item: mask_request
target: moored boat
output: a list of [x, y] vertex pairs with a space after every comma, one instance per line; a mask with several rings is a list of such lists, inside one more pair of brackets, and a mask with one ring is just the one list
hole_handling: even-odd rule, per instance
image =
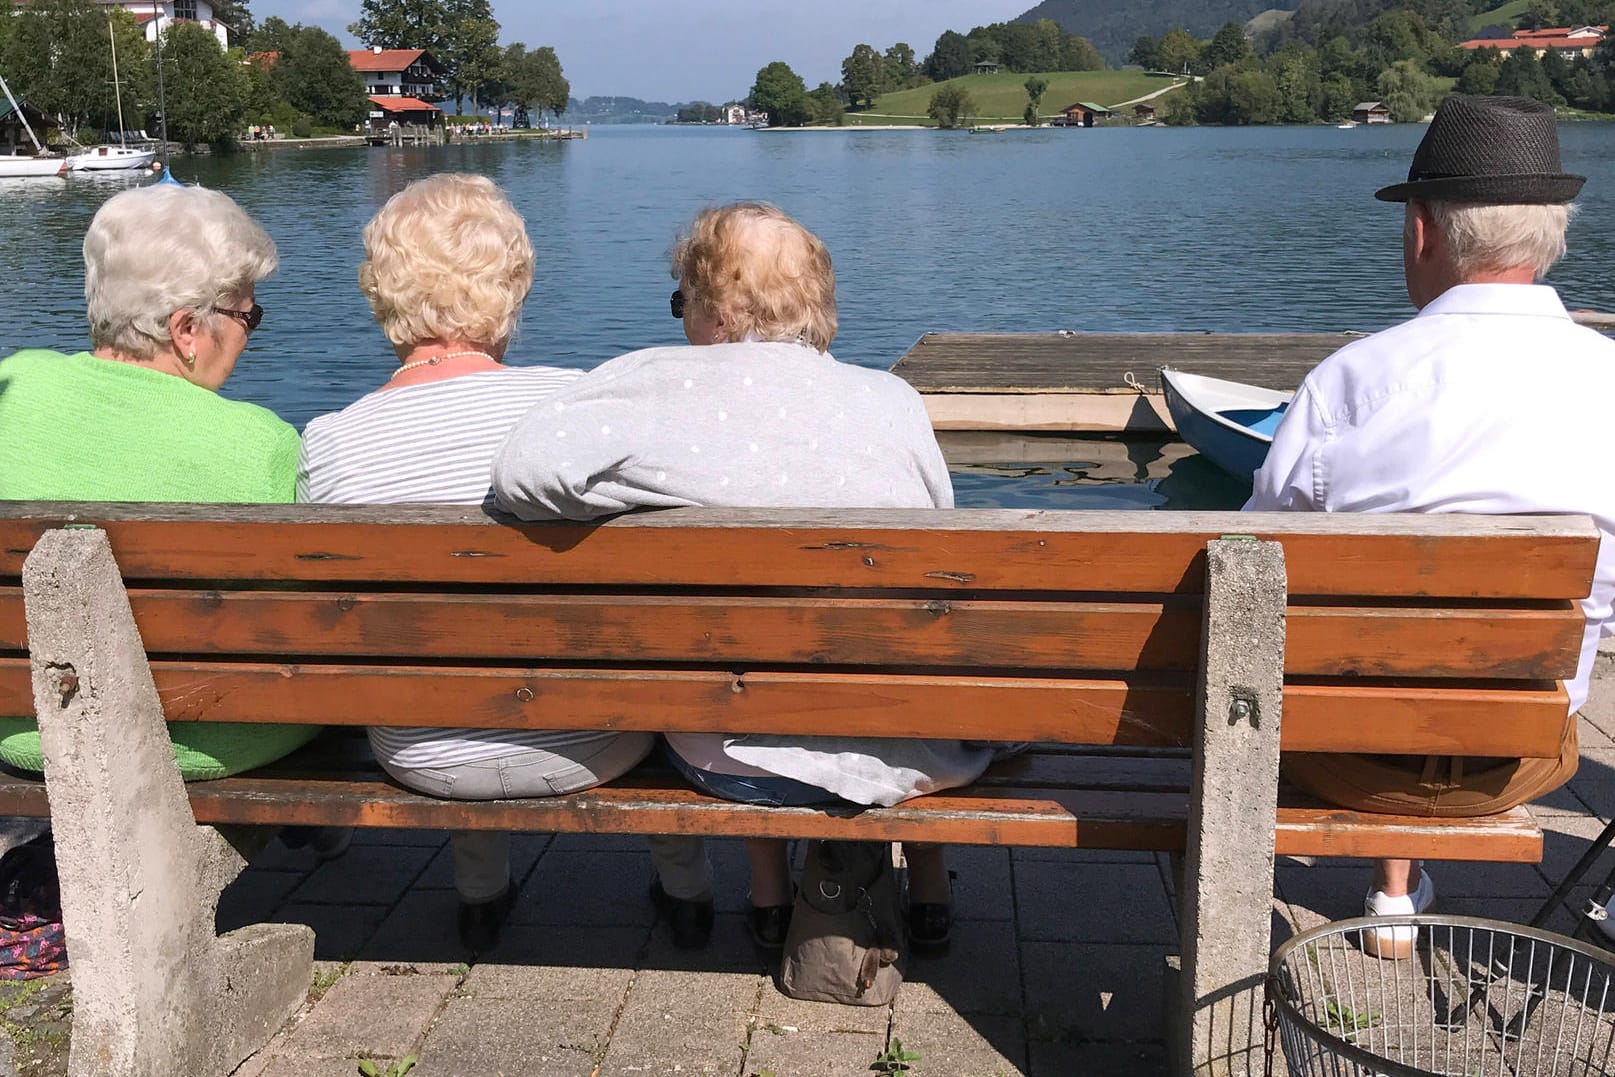
[[157, 155], [155, 149], [140, 149], [123, 145], [117, 146], [102, 145], [67, 157], [68, 168], [73, 171], [99, 171], [149, 169]]
[[44, 177], [65, 175], [68, 170], [67, 158], [60, 157], [15, 155], [11, 156], [0, 155], [0, 178]]
[[1230, 474], [1249, 482], [1264, 461], [1276, 429], [1294, 394], [1165, 368], [1159, 370], [1167, 407], [1181, 439]]

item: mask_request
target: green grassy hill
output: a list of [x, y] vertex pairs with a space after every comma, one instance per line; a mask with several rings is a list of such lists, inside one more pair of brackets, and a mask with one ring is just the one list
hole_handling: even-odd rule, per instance
[[[870, 125], [916, 123], [931, 124], [927, 111], [932, 94], [942, 85], [956, 85], [968, 91], [975, 103], [977, 121], [984, 123], [1020, 122], [1028, 98], [1024, 86], [1028, 74], [1001, 73], [990, 75], [973, 75], [880, 96], [868, 112], [848, 112], [848, 125], [866, 124]], [[1076, 102], [1083, 101], [1109, 106], [1145, 96], [1173, 85], [1173, 78], [1136, 71], [1106, 71], [1098, 72], [1056, 72], [1039, 75], [1049, 84], [1040, 104], [1045, 118]]]
[[1498, 25], [1513, 27], [1517, 19], [1526, 13], [1530, 5], [1530, 0], [1509, 0], [1500, 6], [1473, 16], [1469, 19], [1467, 27], [1469, 34], [1473, 35], [1487, 25]]

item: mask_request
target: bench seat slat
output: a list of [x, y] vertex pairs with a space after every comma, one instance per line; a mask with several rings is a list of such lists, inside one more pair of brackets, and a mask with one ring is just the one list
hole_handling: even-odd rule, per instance
[[[865, 666], [1194, 671], [1198, 664], [1201, 612], [1197, 601], [965, 601], [876, 598], [606, 596], [148, 590], [131, 589], [131, 604], [147, 650], [154, 653], [339, 657], [560, 662], [806, 663]], [[1376, 608], [1303, 605], [1288, 610], [1286, 673], [1325, 676], [1486, 677], [1549, 680], [1574, 676], [1585, 622], [1576, 606], [1562, 602], [1555, 608]], [[0, 588], [0, 650], [26, 647], [20, 588]]]
[[[642, 833], [694, 832], [728, 836], [832, 838], [1080, 848], [1177, 851], [1184, 847], [1184, 794], [1097, 790], [963, 789], [916, 799], [892, 808], [866, 810], [759, 808], [717, 800], [653, 776], [638, 777], [578, 794], [544, 799], [473, 802], [446, 801], [416, 794], [384, 781], [329, 778], [303, 781], [249, 776], [189, 784], [192, 809], [199, 823], [349, 825], [368, 827], [527, 830], [563, 832]], [[1524, 808], [1475, 820], [1432, 820], [1353, 813], [1311, 804], [1280, 805], [1275, 851], [1280, 855], [1397, 856], [1535, 863], [1541, 858], [1541, 834]], [[37, 817], [49, 815], [43, 783], [0, 775], [0, 814]]]
[[0, 505], [0, 577], [17, 577], [26, 554], [45, 530], [66, 523], [92, 523], [107, 530], [124, 578], [486, 584], [941, 588], [1028, 591], [1102, 579], [1105, 590], [1158, 593], [1203, 591], [1205, 542], [1228, 533], [1282, 540], [1292, 595], [1423, 596], [1576, 599], [1584, 598], [1597, 554], [1598, 533], [1587, 517], [1471, 517], [1293, 514], [1046, 512], [961, 509], [934, 516], [912, 510], [681, 510], [629, 515], [600, 525], [546, 524], [513, 526], [477, 510], [443, 507], [123, 505], [14, 502]]
[[[1175, 747], [1187, 746], [1194, 693], [1189, 678], [1075, 679], [752, 671], [741, 674], [712, 670], [560, 670], [257, 664], [156, 661], [152, 671], [169, 721], [203, 720], [497, 728], [740, 731], [859, 736], [878, 735]], [[1288, 751], [1347, 751], [1548, 757], [1557, 755], [1568, 706], [1563, 687], [1441, 681], [1439, 686], [1395, 687], [1364, 681], [1286, 686], [1281, 744]], [[25, 657], [0, 658], [0, 714], [32, 714], [31, 680]]]

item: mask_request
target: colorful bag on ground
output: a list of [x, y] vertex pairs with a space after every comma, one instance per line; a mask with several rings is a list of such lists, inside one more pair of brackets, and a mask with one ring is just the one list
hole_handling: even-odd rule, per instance
[[899, 892], [888, 843], [811, 841], [785, 944], [780, 973], [781, 991], [792, 998], [876, 1007], [891, 1002], [902, 982], [900, 943], [902, 936]]
[[0, 980], [25, 980], [52, 974], [67, 966], [68, 961], [61, 913], [59, 887], [52, 834], [48, 831], [28, 842], [10, 849], [0, 860]]

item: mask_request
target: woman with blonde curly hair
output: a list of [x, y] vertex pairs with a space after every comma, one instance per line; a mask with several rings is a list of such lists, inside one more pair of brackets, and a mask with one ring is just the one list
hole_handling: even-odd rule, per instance
[[[691, 346], [642, 350], [607, 362], [518, 423], [495, 461], [493, 481], [499, 504], [524, 519], [587, 519], [636, 508], [702, 505], [733, 507], [952, 507], [949, 474], [918, 393], [894, 375], [839, 362], [827, 351], [838, 329], [830, 252], [812, 233], [771, 204], [744, 202], [701, 212], [674, 248], [672, 310]], [[993, 749], [957, 741], [668, 733], [672, 762], [693, 784], [712, 795], [752, 803], [800, 806], [846, 802], [885, 805], [974, 780], [993, 758]], [[665, 835], [651, 843], [658, 875], [651, 897], [666, 912], [678, 945], [704, 945], [712, 923], [711, 873], [698, 839]], [[761, 947], [777, 950], [784, 940], [793, 898], [784, 841], [751, 840], [751, 933]], [[940, 846], [910, 846], [910, 936], [916, 948], [940, 949], [947, 942], [951, 918], [948, 878]], [[551, 447], [563, 433], [568, 452], [558, 461]]]
[[[530, 408], [577, 378], [580, 372], [544, 366], [506, 366], [507, 351], [533, 280], [534, 253], [521, 218], [495, 184], [481, 176], [444, 174], [417, 181], [389, 200], [364, 230], [366, 259], [359, 269], [359, 284], [398, 360], [379, 388], [341, 411], [314, 419], [305, 430], [298, 476], [299, 501], [356, 504], [439, 503], [480, 504], [489, 499], [489, 463], [509, 428]], [[380, 765], [398, 782], [419, 792], [456, 799], [546, 796], [581, 790], [618, 776], [639, 762], [655, 743], [648, 734], [387, 727], [368, 731]], [[508, 833], [468, 832], [453, 835], [460, 940], [475, 953], [491, 947], [518, 891], [510, 872]]]

